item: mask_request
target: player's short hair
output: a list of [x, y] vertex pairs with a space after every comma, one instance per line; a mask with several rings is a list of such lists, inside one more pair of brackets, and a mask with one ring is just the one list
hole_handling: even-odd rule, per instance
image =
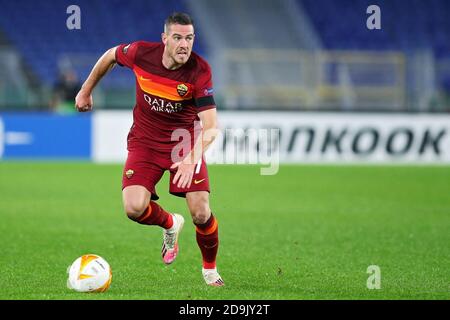
[[194, 26], [194, 23], [192, 18], [186, 13], [178, 12], [173, 12], [165, 21], [164, 28], [164, 32], [167, 33], [168, 29], [171, 24], [190, 25]]

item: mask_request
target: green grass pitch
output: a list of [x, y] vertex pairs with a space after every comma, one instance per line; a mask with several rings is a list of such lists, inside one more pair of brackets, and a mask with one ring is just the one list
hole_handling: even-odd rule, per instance
[[[281, 166], [278, 175], [261, 177], [259, 166], [210, 166], [211, 206], [219, 222], [220, 243], [218, 268], [227, 286], [220, 288], [206, 287], [201, 276], [201, 256], [195, 240], [195, 230], [190, 220], [184, 199], [168, 195], [168, 173], [156, 188], [161, 197], [159, 203], [167, 210], [183, 214], [187, 222], [180, 237], [180, 253], [173, 265], [164, 266], [160, 256], [162, 232], [159, 228], [139, 225], [126, 218], [121, 203], [121, 165], [99, 165], [88, 163], [26, 162], [0, 162], [0, 299], [287, 299], [450, 299], [450, 167], [392, 166]], [[112, 266], [113, 279], [109, 291], [99, 294], [76, 293], [66, 288], [66, 269], [79, 255], [93, 253], [103, 256]], [[382, 288], [369, 290], [367, 268], [372, 265], [380, 266]]]

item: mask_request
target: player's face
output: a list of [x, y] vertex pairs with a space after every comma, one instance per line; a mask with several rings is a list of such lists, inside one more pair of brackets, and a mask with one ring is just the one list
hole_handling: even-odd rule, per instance
[[168, 28], [167, 32], [162, 34], [162, 39], [165, 46], [165, 51], [169, 58], [173, 60], [177, 65], [181, 65], [187, 62], [191, 54], [194, 41], [194, 29], [192, 25], [171, 24]]

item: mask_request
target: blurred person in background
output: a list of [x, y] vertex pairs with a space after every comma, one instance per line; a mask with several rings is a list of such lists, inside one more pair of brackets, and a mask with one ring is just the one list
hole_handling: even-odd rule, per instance
[[63, 114], [75, 113], [73, 106], [73, 102], [77, 94], [81, 88], [81, 84], [74, 70], [70, 69], [63, 69], [60, 73], [57, 81], [54, 86], [50, 103], [50, 109], [55, 112]]

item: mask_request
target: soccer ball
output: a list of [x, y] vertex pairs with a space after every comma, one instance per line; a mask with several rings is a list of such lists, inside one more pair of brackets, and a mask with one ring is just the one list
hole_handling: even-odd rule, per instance
[[104, 292], [109, 288], [112, 278], [112, 272], [110, 267], [106, 260], [99, 256], [94, 254], [86, 254], [76, 259], [67, 269], [68, 276], [67, 285], [68, 288], [80, 292]]

